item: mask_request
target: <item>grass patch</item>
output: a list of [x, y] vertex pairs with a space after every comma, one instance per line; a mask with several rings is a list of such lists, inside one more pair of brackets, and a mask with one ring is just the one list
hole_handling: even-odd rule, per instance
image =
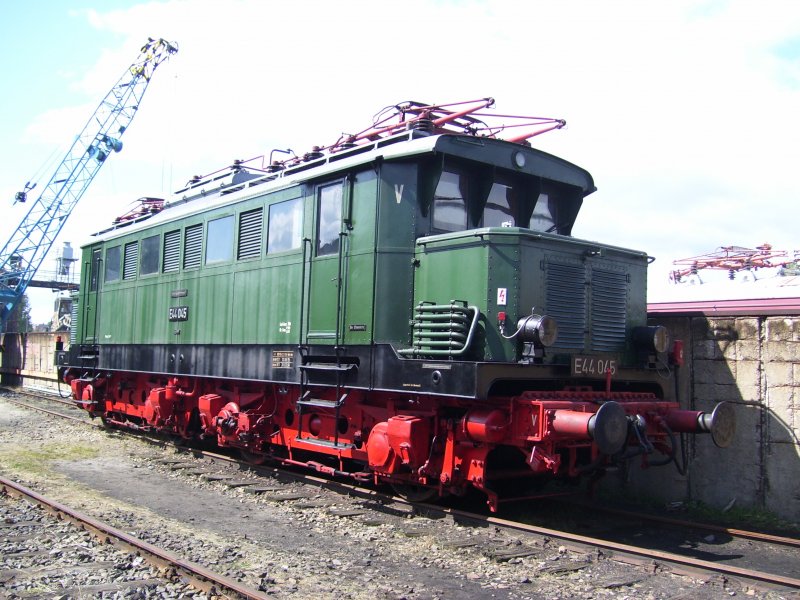
[[699, 501], [669, 503], [659, 498], [642, 493], [625, 493], [624, 491], [603, 489], [596, 497], [598, 504], [635, 511], [639, 511], [679, 519], [710, 523], [730, 528], [750, 530], [792, 536], [800, 535], [800, 524], [788, 521], [764, 509], [734, 506], [726, 510], [710, 506]]
[[727, 511], [723, 511], [698, 502], [688, 502], [686, 506], [687, 514], [697, 519], [720, 524], [727, 527], [777, 533], [800, 534], [800, 525], [785, 520], [767, 511], [753, 508], [745, 508], [733, 507]]
[[49, 463], [59, 460], [83, 460], [96, 457], [99, 453], [97, 449], [92, 447], [61, 444], [54, 444], [44, 446], [38, 449], [15, 450], [8, 452], [0, 453], [0, 463], [6, 467], [19, 472], [44, 474], [50, 471]]

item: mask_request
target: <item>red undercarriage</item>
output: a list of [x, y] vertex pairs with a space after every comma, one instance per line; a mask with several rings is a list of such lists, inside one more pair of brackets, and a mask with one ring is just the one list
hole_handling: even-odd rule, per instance
[[[501, 499], [496, 490], [502, 480], [524, 481], [544, 476], [574, 478], [603, 465], [607, 457], [599, 448], [619, 440], [619, 453], [648, 444], [650, 452], [641, 454], [644, 466], [653, 453], [666, 463], [673, 455], [670, 432], [698, 432], [699, 412], [681, 410], [676, 403], [661, 402], [651, 393], [596, 392], [583, 389], [524, 393], [516, 397], [495, 397], [482, 403], [460, 399], [330, 388], [314, 397], [296, 385], [221, 382], [208, 379], [156, 378], [141, 374], [111, 374], [106, 378], [77, 378], [69, 371], [64, 378], [71, 386], [76, 403], [111, 425], [164, 432], [188, 438], [215, 438], [219, 446], [239, 448], [252, 458], [270, 458], [285, 464], [302, 465], [322, 472], [445, 494], [463, 494], [470, 486], [487, 493], [489, 506], [495, 511]], [[597, 411], [606, 404], [606, 417]]]

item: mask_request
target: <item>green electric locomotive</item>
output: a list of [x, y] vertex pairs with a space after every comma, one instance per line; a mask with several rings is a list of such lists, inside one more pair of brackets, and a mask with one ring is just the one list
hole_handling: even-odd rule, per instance
[[386, 482], [415, 497], [462, 493], [472, 486], [486, 493], [492, 510], [497, 508], [501, 490], [518, 490], [551, 478], [578, 478], [637, 455], [652, 466], [676, 461], [678, 433], [709, 432], [720, 447], [729, 444], [735, 424], [729, 405], [719, 404], [712, 413], [684, 410], [678, 405], [668, 376], [682, 360], [680, 343], [671, 343], [664, 327], [648, 326], [646, 316], [647, 254], [570, 236], [584, 197], [596, 190], [589, 172], [533, 147], [525, 140], [544, 130], [561, 127], [564, 121], [521, 118], [531, 128], [505, 141], [484, 115], [492, 100], [451, 105], [400, 104], [360, 134], [345, 136], [332, 146], [258, 168], [237, 160], [229, 169], [192, 181], [166, 204], [147, 198], [145, 211], [120, 221], [83, 247], [83, 276], [72, 345], [57, 356], [63, 380], [70, 384], [75, 402], [108, 424], [163, 431], [189, 438], [210, 438], [256, 461], [273, 460], [351, 477]]

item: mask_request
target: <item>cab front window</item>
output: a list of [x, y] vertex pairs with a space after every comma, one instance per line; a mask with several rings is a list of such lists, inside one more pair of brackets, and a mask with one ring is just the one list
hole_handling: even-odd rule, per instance
[[516, 212], [518, 201], [518, 191], [512, 185], [495, 181], [490, 189], [485, 206], [483, 214], [483, 227], [512, 227], [516, 226]]
[[461, 231], [467, 229], [467, 213], [468, 179], [464, 174], [452, 171], [443, 171], [436, 188], [434, 196], [433, 209], [433, 229], [443, 232]]

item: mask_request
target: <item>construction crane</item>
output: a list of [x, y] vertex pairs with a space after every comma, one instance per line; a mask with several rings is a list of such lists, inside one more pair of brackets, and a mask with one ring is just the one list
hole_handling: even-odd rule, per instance
[[686, 276], [697, 276], [699, 271], [704, 269], [723, 270], [728, 272], [729, 279], [733, 280], [738, 271], [754, 271], [762, 268], [789, 267], [795, 265], [800, 258], [800, 254], [796, 252], [794, 258], [789, 258], [787, 251], [779, 250], [774, 250], [770, 244], [764, 244], [753, 249], [738, 246], [720, 247], [715, 251], [703, 255], [672, 261], [677, 268], [670, 273], [670, 279], [675, 283], [680, 283]]
[[[6, 320], [23, 295], [72, 211], [110, 155], [123, 149], [120, 139], [137, 113], [144, 94], [157, 67], [178, 50], [177, 45], [163, 40], [150, 38], [142, 48], [136, 61], [128, 68], [95, 110], [42, 191], [14, 233], [0, 251], [0, 331], [4, 331]], [[24, 203], [37, 184], [29, 181], [15, 196], [14, 203]]]

